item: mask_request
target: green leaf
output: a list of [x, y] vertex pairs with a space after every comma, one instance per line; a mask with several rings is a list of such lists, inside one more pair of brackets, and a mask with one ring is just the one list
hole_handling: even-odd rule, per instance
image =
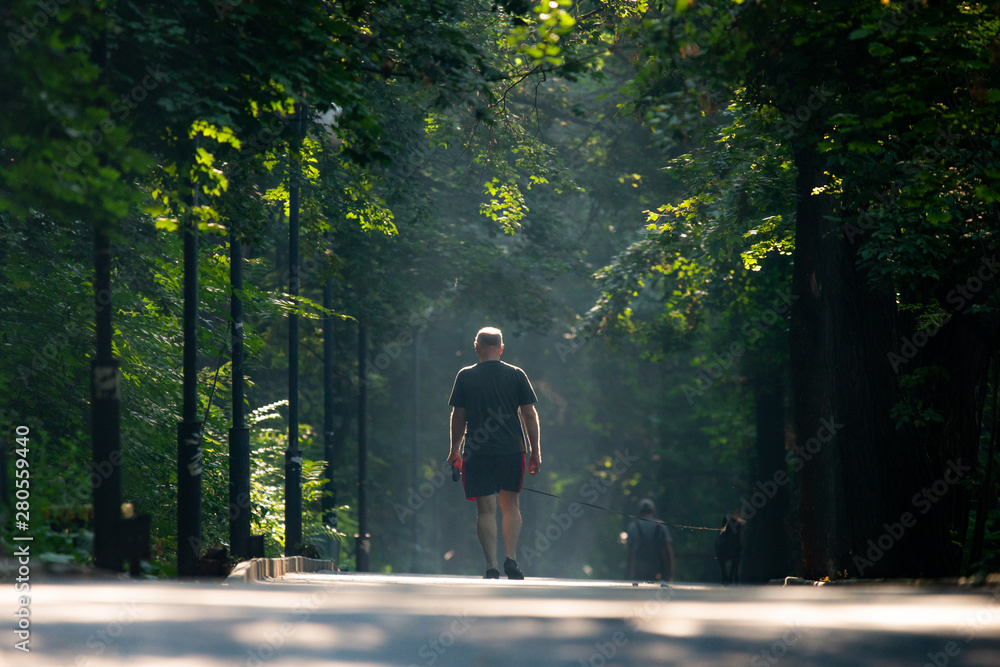
[[858, 141], [850, 141], [848, 144], [848, 149], [853, 152], [863, 153], [875, 153], [881, 151], [882, 149], [881, 145]]
[[169, 218], [158, 218], [155, 222], [155, 228], [173, 232], [179, 228], [179, 224], [177, 219]]
[[870, 55], [876, 58], [881, 58], [889, 55], [893, 53], [893, 49], [879, 42], [873, 42], [869, 44], [868, 51]]

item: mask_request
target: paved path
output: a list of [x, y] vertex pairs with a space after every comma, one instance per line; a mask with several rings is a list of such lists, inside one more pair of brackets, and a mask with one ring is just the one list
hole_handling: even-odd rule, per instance
[[[463, 577], [313, 573], [287, 575], [279, 580], [246, 585], [197, 584], [176, 582], [40, 583], [31, 589], [29, 654], [13, 649], [17, 638], [7, 629], [0, 635], [2, 666], [103, 665], [142, 667], [161, 665], [206, 666], [431, 665], [488, 667], [529, 666], [676, 665], [712, 667], [782, 665], [845, 666], [880, 665], [1000, 666], [1000, 592], [896, 587], [743, 587], [736, 589], [680, 584], [668, 587], [610, 582], [532, 579], [521, 582], [492, 581]], [[12, 589], [0, 595], [0, 616], [10, 628], [15, 608]]]

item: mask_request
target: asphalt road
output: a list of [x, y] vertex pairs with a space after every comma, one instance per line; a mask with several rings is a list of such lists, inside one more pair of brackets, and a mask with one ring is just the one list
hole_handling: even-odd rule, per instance
[[[29, 653], [15, 648], [20, 638], [10, 630], [0, 633], [2, 666], [169, 665], [199, 666], [434, 665], [488, 667], [570, 665], [574, 666], [635, 665], [735, 666], [804, 665], [855, 667], [861, 665], [1000, 666], [1000, 591], [879, 586], [753, 587], [726, 588], [679, 584], [667, 587], [616, 582], [528, 579], [522, 582], [486, 581], [477, 578], [337, 573], [292, 574], [266, 583], [230, 585], [171, 582], [41, 582], [30, 589]], [[19, 604], [10, 583], [0, 598], [0, 615], [12, 630], [17, 629]]]

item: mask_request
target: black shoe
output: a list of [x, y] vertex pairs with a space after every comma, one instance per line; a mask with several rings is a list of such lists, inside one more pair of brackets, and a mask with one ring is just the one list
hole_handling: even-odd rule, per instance
[[500, 579], [500, 573], [497, 568], [489, 568], [486, 572], [483, 578], [486, 579]]
[[508, 578], [512, 580], [524, 580], [524, 575], [519, 569], [517, 563], [513, 559], [507, 558], [504, 563], [504, 571]]

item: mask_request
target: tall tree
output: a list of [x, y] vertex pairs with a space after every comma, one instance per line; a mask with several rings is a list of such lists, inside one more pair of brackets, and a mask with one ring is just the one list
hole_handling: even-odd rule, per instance
[[[791, 359], [794, 410], [802, 488], [799, 526], [804, 570], [809, 577], [953, 575], [960, 566], [960, 546], [969, 511], [968, 493], [958, 481], [976, 465], [988, 360], [995, 346], [995, 285], [976, 275], [996, 247], [996, 198], [987, 176], [996, 166], [996, 45], [997, 11], [986, 4], [945, 3], [931, 7], [842, 1], [818, 3], [703, 3], [665, 7], [653, 22], [652, 57], [643, 76], [652, 116], [671, 138], [705, 125], [740, 86], [764, 114], [777, 114], [772, 137], [788, 148], [795, 170], [795, 257], [792, 280]], [[684, 85], [669, 85], [666, 61], [685, 72]], [[947, 382], [947, 398], [934, 383]], [[950, 74], [959, 62], [965, 76]]]
[[[717, 489], [729, 509], [748, 521], [743, 568], [746, 581], [766, 581], [789, 572], [790, 537], [787, 526], [791, 495], [785, 455], [788, 314], [795, 301], [788, 284], [794, 204], [790, 196], [791, 160], [785, 151], [765, 140], [765, 125], [742, 100], [738, 100], [720, 115], [730, 122], [710, 135], [705, 144], [669, 162], [669, 171], [687, 187], [682, 201], [650, 210], [644, 236], [599, 272], [604, 293], [596, 308], [589, 313], [589, 329], [603, 334], [624, 335], [647, 342], [659, 362], [679, 353], [691, 356], [689, 374], [676, 389], [695, 413], [711, 418], [713, 436], [725, 442], [727, 430], [732, 453], [740, 455], [749, 444], [748, 477], [736, 495], [721, 487]], [[733, 415], [727, 393], [739, 404], [752, 406]], [[748, 443], [736, 435], [748, 420], [751, 432]]]

